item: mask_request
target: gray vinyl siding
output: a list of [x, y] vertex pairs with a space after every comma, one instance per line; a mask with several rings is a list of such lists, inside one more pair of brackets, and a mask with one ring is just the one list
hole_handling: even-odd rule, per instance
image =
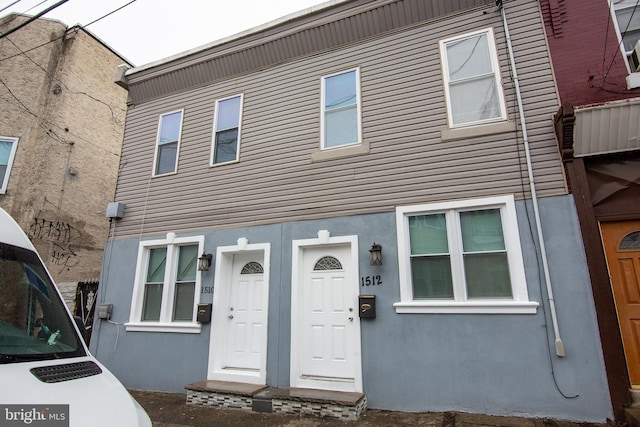
[[336, 49], [341, 46], [370, 38], [379, 34], [396, 30], [400, 28], [478, 7], [490, 8], [494, 3], [490, 0], [349, 0], [294, 18], [288, 17], [268, 28], [224, 42], [198, 48], [164, 64], [160, 67], [143, 67], [128, 79], [135, 84], [130, 89], [131, 98], [135, 103], [159, 97], [168, 93], [187, 89], [259, 70], [308, 55]]
[[[530, 197], [521, 132], [454, 140], [442, 141], [439, 134], [447, 125], [438, 40], [491, 26], [495, 31], [510, 121], [518, 121], [515, 92], [512, 87], [501, 15], [494, 9], [484, 15], [476, 8], [473, 13], [456, 15], [292, 61], [249, 74], [131, 106], [128, 113], [116, 201], [126, 203], [125, 218], [117, 222], [116, 237], [125, 237], [224, 228], [380, 212], [392, 212], [396, 206], [501, 194], [515, 194], [518, 199]], [[538, 196], [566, 194], [551, 118], [558, 105], [538, 4], [535, 0], [517, 0], [505, 2], [523, 96]], [[320, 147], [320, 80], [323, 75], [360, 66], [363, 140], [370, 145], [370, 153], [312, 163], [311, 154]], [[240, 93], [244, 94], [239, 163], [209, 167], [215, 100]], [[158, 119], [161, 113], [185, 108], [177, 175], [151, 178]]]

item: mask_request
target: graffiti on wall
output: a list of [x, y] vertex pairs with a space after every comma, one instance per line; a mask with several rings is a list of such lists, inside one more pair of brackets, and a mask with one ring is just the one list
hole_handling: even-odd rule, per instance
[[47, 240], [62, 243], [70, 243], [82, 237], [82, 233], [70, 224], [62, 221], [53, 221], [36, 217], [30, 226], [28, 232], [29, 237], [33, 239]]
[[77, 255], [73, 250], [70, 243], [66, 246], [62, 246], [54, 242], [54, 248], [51, 253], [50, 264], [61, 267], [59, 273], [65, 269], [69, 270], [69, 269], [77, 264]]
[[27, 232], [30, 239], [47, 241], [53, 243], [53, 248], [50, 254], [50, 264], [60, 267], [61, 271], [65, 269], [70, 270], [77, 262], [77, 255], [73, 248], [73, 243], [81, 240], [82, 234], [79, 230], [68, 223], [63, 221], [53, 221], [43, 218], [35, 217]]

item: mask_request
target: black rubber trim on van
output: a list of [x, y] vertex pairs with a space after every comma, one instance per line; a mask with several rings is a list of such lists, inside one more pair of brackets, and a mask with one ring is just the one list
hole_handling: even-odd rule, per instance
[[40, 367], [30, 369], [30, 372], [41, 381], [47, 383], [55, 383], [74, 380], [101, 374], [102, 372], [101, 368], [95, 363], [90, 361], [89, 361], [75, 363]]

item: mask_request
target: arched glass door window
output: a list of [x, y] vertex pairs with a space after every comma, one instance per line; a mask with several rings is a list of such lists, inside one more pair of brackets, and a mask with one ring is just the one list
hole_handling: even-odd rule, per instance
[[264, 271], [263, 267], [260, 263], [256, 262], [248, 262], [242, 269], [240, 274], [260, 274], [264, 273]]
[[640, 231], [635, 231], [625, 236], [620, 245], [620, 249], [623, 250], [636, 249], [640, 249]]
[[330, 256], [324, 256], [317, 261], [314, 267], [313, 271], [336, 270], [342, 270], [343, 268], [339, 260], [334, 257]]

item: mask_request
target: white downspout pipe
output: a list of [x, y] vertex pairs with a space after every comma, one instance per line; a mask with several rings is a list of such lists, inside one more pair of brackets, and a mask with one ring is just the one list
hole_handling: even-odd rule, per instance
[[535, 219], [537, 234], [539, 242], [544, 274], [555, 339], [556, 354], [561, 357], [565, 355], [564, 346], [560, 336], [559, 329], [548, 264], [545, 242], [543, 235], [539, 211], [538, 201], [536, 192], [534, 179], [526, 125], [519, 83], [513, 51], [508, 26], [506, 14], [501, 0], [497, 0], [496, 4], [501, 11], [507, 44], [511, 70], [515, 88], [522, 131], [523, 141], [525, 151], [530, 188]]

